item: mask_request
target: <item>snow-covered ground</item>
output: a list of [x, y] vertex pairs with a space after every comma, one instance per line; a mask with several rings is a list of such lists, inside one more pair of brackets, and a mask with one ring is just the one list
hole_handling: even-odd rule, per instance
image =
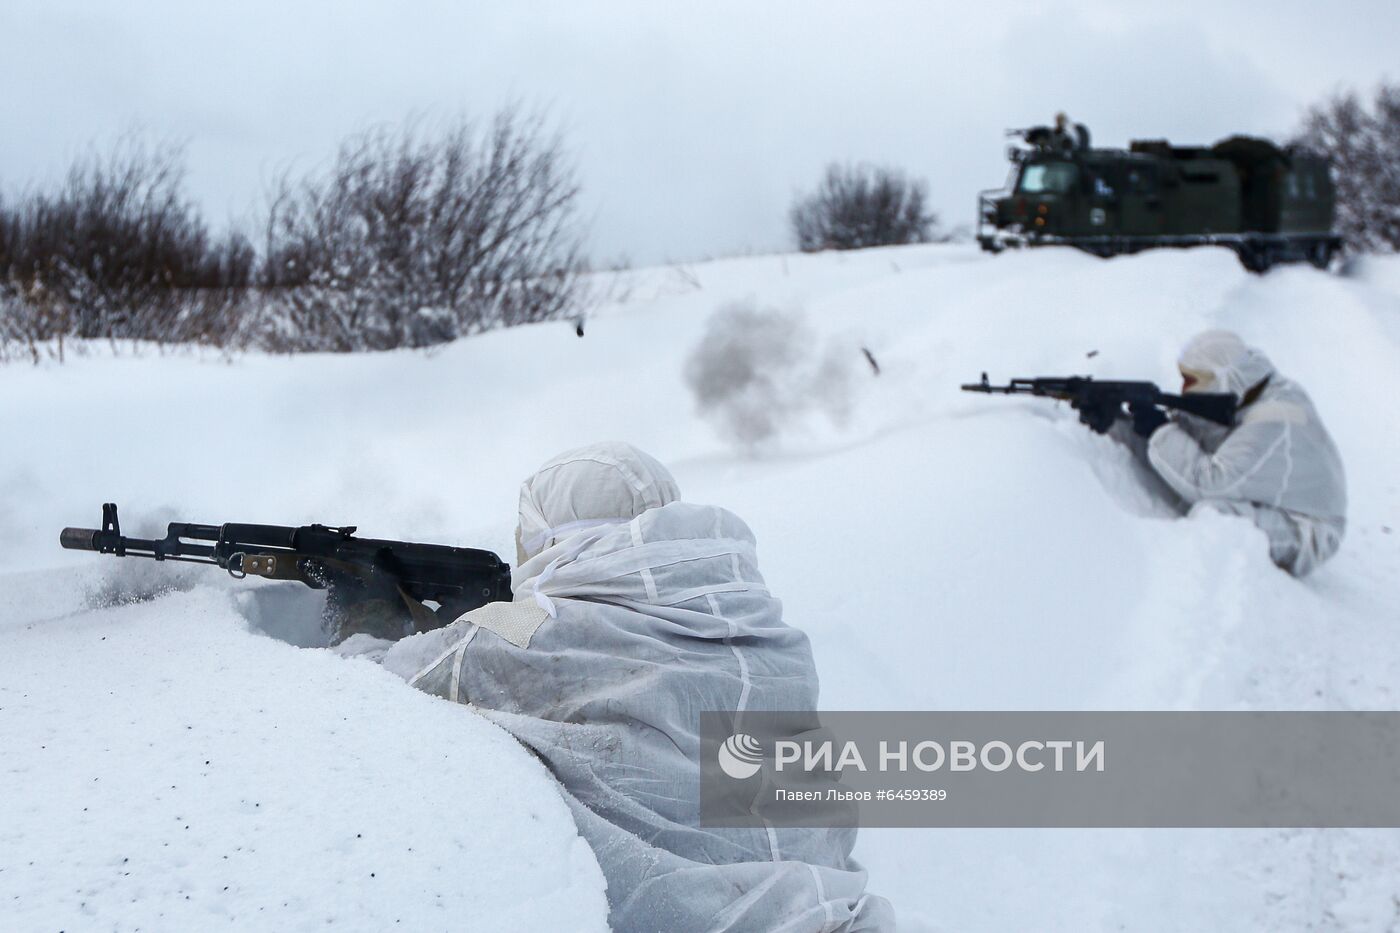
[[[599, 280], [609, 294], [580, 339], [562, 322], [490, 334], [433, 352], [285, 358], [93, 353], [63, 365], [0, 368], [0, 926], [9, 929], [389, 929], [602, 929], [602, 877], [540, 767], [504, 734], [467, 711], [418, 694], [368, 662], [345, 660], [314, 646], [315, 594], [289, 585], [230, 581], [217, 572], [61, 551], [60, 527], [96, 524], [101, 501], [119, 502], [127, 534], [153, 532], [168, 520], [354, 524], [372, 536], [489, 547], [509, 557], [517, 481], [555, 451], [599, 439], [628, 439], [672, 465], [687, 498], [730, 506], [755, 528], [764, 572], [793, 622], [812, 634], [827, 709], [1395, 709], [1400, 679], [1400, 262], [1371, 260], [1346, 277], [1293, 267], [1251, 277], [1225, 251], [1160, 252], [1105, 262], [1063, 250], [988, 257], [961, 245], [770, 257], [644, 270]], [[856, 852], [912, 930], [1395, 929], [1400, 922], [1400, 831], [889, 830], [863, 833]], [[1170, 519], [1127, 453], [1049, 402], [960, 394], [959, 382], [1067, 372], [1173, 382], [1175, 352], [1188, 336], [1211, 325], [1236, 328], [1311, 392], [1350, 471], [1350, 529], [1340, 555], [1305, 582], [1272, 567], [1261, 534], [1237, 519]], [[841, 424], [819, 411], [788, 413], [781, 434], [756, 450], [736, 450], [696, 409], [682, 372], [713, 311], [737, 300], [802, 315], [815, 338], [812, 355], [847, 360]], [[864, 345], [881, 364], [876, 377], [858, 352]]]

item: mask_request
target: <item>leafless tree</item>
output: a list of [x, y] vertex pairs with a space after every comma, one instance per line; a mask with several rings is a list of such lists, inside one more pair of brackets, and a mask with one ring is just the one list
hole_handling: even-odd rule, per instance
[[137, 137], [126, 138], [105, 158], [92, 154], [79, 161], [56, 190], [27, 192], [15, 201], [0, 203], [0, 359], [61, 355], [66, 339], [208, 344], [226, 348], [259, 347], [277, 351], [382, 349], [433, 345], [488, 329], [583, 314], [581, 240], [574, 221], [578, 187], [558, 136], [548, 131], [544, 119], [508, 108], [482, 127], [459, 121], [440, 133], [423, 133], [418, 124], [372, 130], [348, 139], [327, 171], [279, 184], [268, 207], [263, 256], [237, 231], [215, 237], [183, 193], [183, 156], [179, 147], [146, 145]]
[[853, 249], [876, 246], [929, 242], [935, 239], [938, 223], [937, 215], [926, 208], [927, 193], [924, 181], [911, 179], [898, 169], [880, 166], [831, 163], [816, 191], [796, 199], [790, 210], [790, 222], [799, 248], [806, 252], [828, 249]]
[[547, 130], [543, 118], [505, 109], [484, 128], [460, 121], [439, 134], [424, 133], [417, 124], [370, 130], [346, 141], [329, 170], [294, 184], [284, 180], [274, 192], [268, 215], [262, 284], [268, 291], [268, 307], [257, 340], [276, 348], [346, 350], [428, 346], [492, 328], [546, 320], [568, 314], [580, 297], [581, 247], [574, 217], [578, 188], [558, 137]]
[[1341, 92], [1312, 107], [1305, 116], [1293, 142], [1331, 158], [1337, 190], [1336, 226], [1350, 248], [1359, 251], [1400, 252], [1400, 83], [1382, 83], [1376, 90], [1369, 107], [1355, 91]]
[[225, 313], [228, 295], [249, 285], [256, 257], [250, 243], [235, 231], [215, 238], [183, 193], [183, 155], [178, 146], [151, 146], [129, 135], [107, 157], [92, 153], [76, 162], [56, 191], [29, 191], [12, 205], [0, 205], [0, 281], [8, 297], [5, 307], [7, 332], [21, 332], [28, 342], [64, 337], [148, 340], [167, 342], [216, 341], [228, 324]]

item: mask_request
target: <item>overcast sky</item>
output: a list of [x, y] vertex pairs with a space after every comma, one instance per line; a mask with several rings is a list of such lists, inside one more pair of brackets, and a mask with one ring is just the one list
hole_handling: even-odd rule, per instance
[[976, 192], [1005, 178], [1003, 128], [1047, 121], [1058, 108], [1089, 125], [1100, 145], [1162, 135], [1180, 142], [1208, 142], [1234, 132], [1285, 135], [1308, 103], [1343, 86], [1371, 89], [1382, 76], [1400, 81], [1400, 0], [1203, 0], [1078, 2], [665, 2], [435, 2], [121, 0], [0, 0], [0, 192], [57, 178], [75, 155], [132, 127], [188, 145], [188, 189], [216, 222], [249, 218], [278, 172], [324, 165], [343, 136], [370, 124], [420, 116], [486, 115], [512, 99], [550, 106], [577, 160], [594, 259], [641, 263], [787, 248], [786, 210], [795, 191], [812, 185], [830, 159], [896, 164], [928, 180], [933, 204], [950, 226], [973, 220]]

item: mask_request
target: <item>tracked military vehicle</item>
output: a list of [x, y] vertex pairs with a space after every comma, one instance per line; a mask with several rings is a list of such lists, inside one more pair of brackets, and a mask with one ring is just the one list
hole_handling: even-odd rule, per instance
[[1257, 138], [1236, 135], [1209, 147], [1178, 147], [1161, 140], [1133, 141], [1127, 150], [1090, 147], [1088, 131], [1076, 124], [1072, 133], [1062, 126], [1008, 131], [1020, 141], [1007, 147], [1012, 169], [1006, 188], [979, 194], [978, 240], [983, 249], [996, 253], [1009, 247], [1067, 245], [1104, 257], [1162, 247], [1222, 246], [1233, 250], [1247, 269], [1261, 273], [1276, 263], [1306, 261], [1325, 269], [1341, 246], [1341, 238], [1332, 231], [1335, 191], [1326, 159]]

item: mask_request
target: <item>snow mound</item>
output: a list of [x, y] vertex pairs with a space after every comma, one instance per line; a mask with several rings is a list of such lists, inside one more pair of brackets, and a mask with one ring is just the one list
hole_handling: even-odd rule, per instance
[[[517, 930], [606, 930], [602, 874], [543, 768], [507, 734], [469, 711], [435, 701], [367, 662], [346, 661], [324, 650], [300, 651], [249, 630], [226, 589], [201, 588], [102, 610], [17, 619], [11, 603], [3, 631], [5, 677], [0, 682], [0, 729], [7, 766], [0, 770], [0, 798], [8, 802], [0, 837], [0, 891], [6, 929], [309, 930], [461, 929], [489, 916], [494, 928]], [[48, 587], [72, 586], [63, 573], [50, 573]]]
[[[158, 567], [58, 550], [59, 528], [93, 523], [101, 501], [118, 501], [131, 533], [150, 533], [166, 520], [357, 524], [366, 535], [485, 547], [510, 556], [517, 482], [558, 450], [602, 439], [628, 439], [669, 463], [688, 499], [731, 507], [755, 529], [764, 574], [792, 622], [811, 634], [827, 709], [1395, 709], [1400, 698], [1400, 480], [1400, 263], [1370, 258], [1344, 276], [1291, 267], [1252, 277], [1224, 250], [1163, 251], [1106, 261], [1056, 249], [990, 257], [959, 245], [753, 258], [610, 274], [582, 340], [562, 322], [489, 334], [432, 352], [284, 358], [89, 354], [64, 366], [0, 368], [0, 417], [9, 445], [0, 459], [0, 740], [1, 744], [0, 900], [9, 926], [207, 928], [227, 920], [281, 928], [458, 928], [486, 915], [495, 929], [602, 927], [603, 883], [541, 767], [472, 712], [418, 695], [372, 664], [314, 649], [317, 596], [293, 586], [229, 581], [203, 568]], [[1400, 890], [1400, 841], [1392, 831], [866, 831], [855, 852], [910, 929], [1388, 929]], [[1310, 579], [1295, 581], [1269, 564], [1262, 535], [1239, 518], [1171, 518], [1128, 454], [1051, 402], [965, 395], [957, 385], [977, 379], [1076, 373], [1172, 383], [1177, 348], [1206, 327], [1236, 328], [1311, 393], [1348, 466], [1351, 523], [1339, 555]], [[792, 366], [814, 372], [832, 347], [849, 353], [841, 419], [777, 416], [763, 442], [734, 446], [698, 413], [684, 370], [716, 310], [736, 303], [801, 316], [814, 355]]]

